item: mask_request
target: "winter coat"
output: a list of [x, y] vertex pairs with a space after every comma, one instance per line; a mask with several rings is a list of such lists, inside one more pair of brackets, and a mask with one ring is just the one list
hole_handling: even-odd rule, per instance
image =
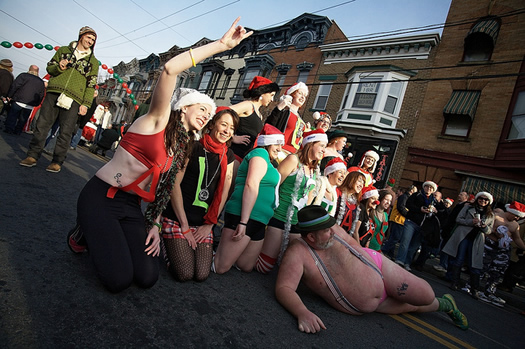
[[[473, 220], [476, 213], [475, 207], [470, 205], [464, 207], [459, 214], [456, 219], [457, 226], [452, 233], [452, 235], [443, 249], [444, 252], [453, 257], [456, 257], [459, 245], [474, 228]], [[479, 269], [483, 269], [483, 258], [485, 234], [489, 234], [492, 230], [494, 222], [494, 215], [488, 216], [482, 216], [481, 219], [485, 221], [486, 226], [479, 229], [482, 234], [478, 233], [473, 242], [471, 264], [473, 268]]]

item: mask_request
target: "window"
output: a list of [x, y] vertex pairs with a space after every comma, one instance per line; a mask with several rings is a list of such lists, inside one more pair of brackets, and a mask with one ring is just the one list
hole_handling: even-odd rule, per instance
[[464, 54], [463, 61], [467, 62], [476, 61], [487, 61], [491, 59], [491, 56], [495, 46], [497, 37], [499, 32], [500, 24], [499, 20], [494, 17], [486, 17], [486, 18], [479, 20], [471, 29], [465, 39], [464, 48]]
[[298, 76], [297, 82], [301, 82], [306, 83], [308, 78], [309, 72], [310, 71], [301, 71]]
[[314, 109], [321, 110], [325, 110], [330, 93], [331, 92], [332, 84], [323, 84], [321, 85], [320, 85], [314, 105]]
[[444, 126], [443, 134], [448, 136], [467, 137], [469, 133], [471, 125], [471, 120], [470, 116], [466, 115], [449, 115], [446, 120]]
[[225, 98], [226, 92], [227, 94], [228, 87], [231, 81], [231, 75], [227, 75], [224, 80], [221, 89], [220, 93], [218, 97], [219, 98]]
[[390, 66], [388, 70], [383, 71], [368, 67], [355, 67], [346, 73], [347, 79], [347, 84], [341, 102], [340, 110], [338, 111], [335, 124], [342, 126], [346, 124], [351, 127], [355, 127], [363, 129], [370, 129], [370, 127], [377, 127], [383, 129], [395, 129], [397, 124], [404, 97], [410, 77], [416, 75], [416, 71], [406, 70], [396, 66]]
[[277, 78], [277, 81], [276, 82], [279, 87], [282, 87], [284, 84], [286, 76], [286, 74], [282, 74], [280, 72]]
[[520, 139], [525, 139], [525, 91], [519, 92], [513, 111], [511, 122], [511, 127], [508, 138], [509, 140]]
[[380, 83], [377, 81], [382, 79], [380, 78], [363, 78], [359, 84], [357, 90], [353, 103], [352, 107], [357, 108], [374, 109], [374, 106], [376, 98]]
[[212, 73], [211, 71], [207, 71], [202, 74], [202, 76], [201, 81], [199, 85], [198, 90], [202, 92], [206, 92], [207, 89], [209, 84], [212, 77]]
[[386, 112], [390, 114], [394, 114], [395, 110], [399, 97], [402, 87], [402, 83], [398, 81], [399, 82], [393, 82], [390, 84], [390, 88], [385, 105], [384, 110]]

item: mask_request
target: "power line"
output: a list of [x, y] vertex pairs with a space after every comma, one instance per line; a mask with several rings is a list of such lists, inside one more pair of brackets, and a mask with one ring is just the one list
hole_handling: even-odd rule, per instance
[[138, 45], [133, 41], [132, 41], [126, 37], [117, 30], [110, 25], [104, 21], [102, 20], [97, 16], [86, 8], [80, 4], [75, 0], [73, 0], [78, 6], [82, 8], [87, 12], [91, 14], [92, 16], [96, 18], [103, 23], [126, 39], [131, 43], [140, 49], [148, 54], [150, 54], [148, 52]]
[[32, 27], [8, 13], [3, 10], [0, 9], [0, 11], [13, 19], [27, 27], [36, 32], [47, 38], [56, 43], [58, 43], [59, 42], [55, 40], [44, 34], [36, 29]]
[[[158, 19], [152, 14], [143, 8], [134, 1], [130, 0], [132, 2], [138, 7], [145, 12], [151, 16], [156, 19], [156, 20], [140, 27], [128, 32], [123, 34], [123, 35], [127, 35], [135, 32], [142, 29], [157, 23], [158, 22], [162, 22], [160, 23], [165, 24], [161, 21], [185, 10], [195, 6], [200, 3], [204, 2], [204, 0], [199, 1], [180, 10], [174, 12], [168, 15]], [[102, 44], [113, 40], [118, 38], [122, 36], [122, 35], [103, 41], [99, 42]], [[184, 38], [184, 36], [183, 36], [172, 29], [173, 31]], [[185, 38], [185, 39], [189, 41], [189, 40]]]

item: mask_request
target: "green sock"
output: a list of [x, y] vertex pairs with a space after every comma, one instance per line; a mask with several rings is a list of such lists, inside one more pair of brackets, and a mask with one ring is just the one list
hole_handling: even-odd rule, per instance
[[453, 307], [450, 301], [444, 298], [436, 297], [439, 303], [438, 311], [447, 312], [447, 313], [453, 310]]

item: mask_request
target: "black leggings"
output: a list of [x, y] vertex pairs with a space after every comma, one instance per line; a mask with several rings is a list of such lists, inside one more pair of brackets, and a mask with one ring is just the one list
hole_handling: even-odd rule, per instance
[[149, 256], [143, 251], [148, 247], [144, 244], [147, 237], [144, 218], [141, 210], [138, 196], [118, 190], [113, 200], [105, 196], [110, 185], [95, 176], [86, 184], [81, 192], [77, 204], [77, 214], [78, 220], [87, 242], [89, 253], [99, 278], [107, 289], [112, 292], [119, 292], [129, 287], [134, 280], [138, 286], [145, 288], [151, 287], [156, 283], [159, 273], [158, 258]]

